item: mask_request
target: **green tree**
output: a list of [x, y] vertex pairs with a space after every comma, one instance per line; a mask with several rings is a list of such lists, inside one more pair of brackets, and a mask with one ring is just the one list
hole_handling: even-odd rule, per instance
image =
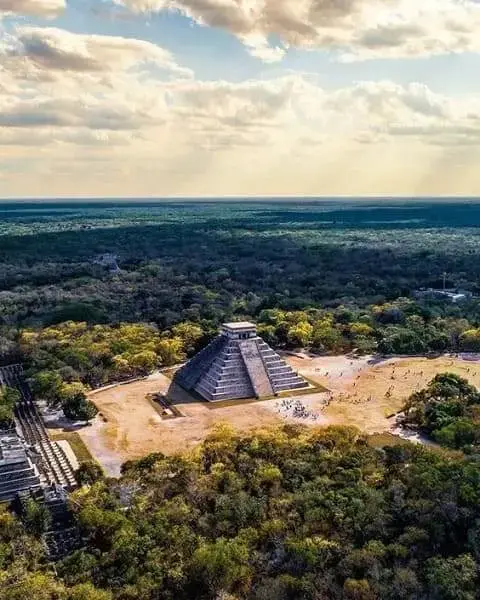
[[51, 525], [52, 519], [51, 514], [45, 504], [37, 502], [33, 498], [28, 498], [23, 505], [22, 515], [22, 519], [27, 530], [34, 535], [39, 536], [47, 531]]
[[349, 600], [375, 600], [377, 597], [371, 588], [369, 582], [365, 580], [347, 579], [344, 585], [344, 590], [345, 598]]
[[352, 323], [349, 328], [351, 333], [355, 336], [367, 337], [373, 335], [374, 329], [370, 325], [363, 323]]
[[462, 448], [471, 445], [477, 445], [480, 441], [480, 426], [465, 418], [459, 418], [459, 419], [440, 429], [434, 432], [434, 439], [442, 445], [452, 448]]
[[411, 355], [426, 353], [427, 345], [421, 334], [416, 331], [401, 327], [395, 326], [393, 327], [387, 327], [383, 332], [383, 336], [379, 343], [378, 348], [379, 352], [386, 355], [390, 354]]
[[434, 437], [439, 442], [449, 447], [458, 448], [472, 444], [476, 444], [479, 440], [480, 428], [473, 419], [475, 415], [475, 409], [480, 403], [480, 396], [475, 387], [469, 384], [467, 380], [452, 373], [444, 373], [436, 376], [423, 391], [413, 393], [405, 404], [404, 409], [407, 421], [421, 428]]
[[111, 591], [101, 590], [96, 588], [90, 583], [83, 583], [75, 586], [67, 590], [67, 600], [112, 600], [113, 597]]
[[313, 326], [307, 321], [302, 321], [297, 323], [288, 330], [288, 342], [291, 346], [304, 348], [309, 346], [311, 342], [311, 338], [313, 331]]
[[39, 572], [29, 573], [19, 573], [10, 577], [8, 573], [0, 573], [0, 600], [62, 600], [65, 596], [65, 589], [61, 582], [55, 579], [52, 574], [44, 574]]
[[455, 558], [433, 558], [428, 561], [427, 566], [427, 580], [429, 593], [432, 600], [475, 600], [478, 581], [478, 570], [475, 561], [471, 555], [466, 554]]
[[14, 425], [14, 411], [16, 403], [20, 400], [21, 397], [19, 391], [13, 388], [6, 387], [1, 389], [0, 390], [0, 429], [11, 429]]
[[342, 334], [328, 321], [322, 321], [315, 324], [312, 334], [312, 345], [314, 349], [324, 352], [329, 352], [338, 350], [342, 345]]
[[154, 351], [150, 350], [145, 350], [145, 351], [135, 354], [128, 356], [128, 363], [132, 369], [145, 375], [152, 372], [158, 365], [159, 360], [157, 355]]
[[247, 546], [239, 540], [227, 540], [221, 538], [212, 543], [202, 544], [195, 552], [193, 558], [193, 569], [205, 588], [215, 593], [222, 591], [232, 591], [243, 588], [250, 580], [251, 572], [249, 565], [249, 551]]
[[35, 374], [30, 380], [30, 382], [33, 394], [39, 399], [46, 400], [50, 405], [54, 405], [60, 403], [60, 395], [63, 382], [61, 376], [55, 371], [44, 370]]
[[157, 344], [156, 350], [159, 355], [164, 366], [171, 366], [182, 361], [185, 357], [183, 351], [183, 341], [179, 338], [175, 338], [171, 339], [162, 339]]
[[104, 472], [100, 464], [93, 460], [91, 461], [82, 462], [79, 467], [75, 472], [75, 479], [79, 485], [92, 485], [104, 477]]
[[60, 396], [62, 404], [62, 408], [65, 415], [68, 419], [88, 422], [94, 418], [98, 413], [98, 410], [94, 404], [86, 397], [86, 388], [80, 382], [76, 382], [69, 384], [63, 384], [60, 391]]
[[172, 332], [174, 336], [183, 340], [183, 345], [185, 350], [189, 355], [194, 353], [196, 351], [198, 342], [203, 338], [204, 333], [201, 327], [194, 323], [188, 322], [184, 322], [172, 328]]
[[480, 352], [480, 329], [470, 329], [461, 334], [459, 339], [460, 349], [465, 352]]
[[84, 421], [88, 423], [98, 414], [98, 410], [94, 403], [87, 399], [81, 400], [72, 399], [64, 402], [62, 406], [64, 414], [68, 419], [76, 421]]

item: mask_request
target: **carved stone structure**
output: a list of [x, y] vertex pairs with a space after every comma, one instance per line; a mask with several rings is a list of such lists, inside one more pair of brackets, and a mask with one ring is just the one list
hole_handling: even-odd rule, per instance
[[51, 515], [51, 528], [41, 537], [47, 547], [49, 557], [53, 560], [61, 558], [81, 546], [81, 537], [67, 503], [67, 492], [76, 486], [73, 465], [62, 447], [50, 439], [41, 416], [38, 411], [31, 391], [24, 377], [22, 365], [11, 365], [0, 368], [0, 387], [5, 386], [18, 389], [21, 397], [15, 407], [16, 430], [0, 433], [0, 504], [7, 503], [21, 516], [26, 502], [30, 498], [45, 506]]
[[12, 500], [16, 497], [18, 493], [28, 490], [32, 490], [39, 489], [41, 484], [38, 470], [32, 459], [32, 457], [23, 442], [14, 431], [0, 434], [0, 502], [7, 502]]
[[255, 324], [247, 322], [241, 323], [227, 323], [223, 325], [220, 335], [194, 357], [177, 373], [175, 381], [188, 391], [194, 391], [208, 401], [217, 401], [252, 398], [264, 398], [274, 396], [280, 393], [309, 387], [308, 383], [293, 371], [291, 367], [258, 336]]

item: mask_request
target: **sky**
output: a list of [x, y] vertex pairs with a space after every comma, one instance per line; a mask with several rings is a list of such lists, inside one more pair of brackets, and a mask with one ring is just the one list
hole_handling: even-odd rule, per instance
[[373, 195], [425, 196], [480, 195], [480, 0], [0, 0], [0, 197], [296, 196]]

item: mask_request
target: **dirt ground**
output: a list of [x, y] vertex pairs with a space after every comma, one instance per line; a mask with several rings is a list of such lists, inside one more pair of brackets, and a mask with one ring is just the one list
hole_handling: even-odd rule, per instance
[[[281, 422], [281, 418], [268, 405], [275, 401], [259, 403], [244, 403], [234, 406], [216, 409], [203, 402], [195, 402], [177, 386], [171, 389], [171, 380], [161, 374], [157, 374], [147, 379], [102, 391], [91, 396], [101, 414], [90, 427], [84, 428], [79, 432], [92, 453], [111, 475], [117, 475], [124, 460], [139, 458], [149, 453], [159, 451], [169, 454], [188, 450], [203, 440], [215, 424], [221, 422], [230, 422], [236, 429], [244, 431]], [[183, 417], [166, 420], [162, 419], [152, 402], [145, 396], [152, 393], [168, 393]]]
[[369, 434], [391, 430], [395, 422], [392, 416], [401, 411], [405, 401], [413, 392], [424, 388], [437, 373], [452, 372], [466, 378], [473, 384], [480, 388], [480, 356], [466, 355], [458, 358], [446, 356], [432, 359], [423, 357], [413, 358], [397, 358], [386, 360], [381, 360], [371, 357], [353, 360], [345, 356], [335, 357], [322, 357], [303, 359], [293, 357], [288, 360], [299, 372], [332, 391], [331, 402], [324, 412], [325, 419], [330, 423], [349, 425], [353, 425]]
[[[395, 359], [380, 361], [370, 357], [353, 360], [345, 356], [333, 357], [301, 357], [287, 356], [287, 360], [298, 372], [327, 388], [331, 393], [313, 393], [291, 399], [292, 403], [301, 402], [303, 413], [300, 419], [284, 408], [284, 399], [240, 404], [217, 409], [206, 403], [194, 401], [178, 387], [171, 387], [171, 380], [160, 372], [144, 380], [108, 389], [92, 394], [91, 398], [99, 408], [101, 415], [90, 426], [79, 431], [84, 442], [110, 475], [119, 475], [121, 463], [126, 460], [138, 458], [151, 452], [160, 451], [168, 454], [187, 450], [201, 442], [216, 423], [228, 422], [241, 432], [287, 421], [294, 421], [320, 425], [335, 424], [355, 425], [367, 433], [390, 431], [395, 423], [391, 415], [400, 411], [404, 401], [412, 392], [425, 386], [438, 372], [451, 371], [467, 378], [480, 388], [480, 357], [459, 359], [444, 357], [435, 359], [421, 358]], [[164, 421], [147, 394], [168, 392], [183, 417]]]

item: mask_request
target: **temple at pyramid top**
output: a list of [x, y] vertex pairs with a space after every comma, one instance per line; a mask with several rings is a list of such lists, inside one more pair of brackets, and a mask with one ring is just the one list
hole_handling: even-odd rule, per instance
[[248, 322], [235, 322], [231, 323], [227, 323], [223, 324], [222, 329], [222, 333], [231, 339], [246, 339], [253, 338], [257, 336], [256, 325], [252, 323]]
[[253, 398], [265, 398], [274, 396], [280, 393], [309, 387], [308, 383], [293, 371], [291, 367], [258, 336], [255, 324], [248, 322], [224, 323], [219, 335], [204, 349], [195, 356], [176, 373], [175, 381], [189, 392], [194, 391], [207, 401], [216, 401]]

